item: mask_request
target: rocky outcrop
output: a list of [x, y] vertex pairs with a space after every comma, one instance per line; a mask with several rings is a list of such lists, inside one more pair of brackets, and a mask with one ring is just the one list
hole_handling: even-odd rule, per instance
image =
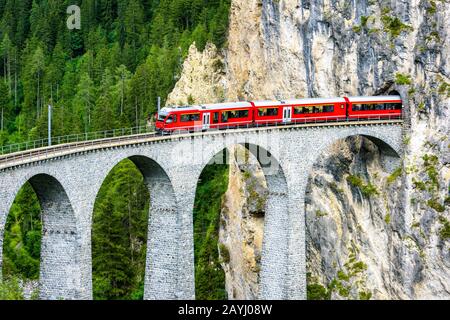
[[[355, 2], [340, 0], [244, 0], [232, 0], [228, 46], [220, 55], [225, 72], [215, 79], [223, 89], [223, 96], [209, 95], [210, 101], [251, 99], [385, 94], [395, 91], [401, 93], [405, 107], [405, 153], [398, 170], [389, 172], [383, 167], [376, 147], [361, 139], [340, 141], [320, 159], [311, 174], [307, 212], [307, 220], [310, 281], [333, 288], [331, 298], [421, 299], [436, 298], [448, 299], [450, 295], [450, 139], [450, 46], [450, 7], [447, 1], [366, 0]], [[181, 82], [175, 90], [193, 96], [205, 90], [202, 85], [188, 87]], [[184, 73], [197, 72], [185, 66]], [[376, 188], [376, 194], [370, 194], [371, 187]], [[200, 73], [195, 77], [209, 77]]]
[[224, 76], [225, 72], [224, 67], [223, 58], [219, 53], [215, 45], [210, 43], [207, 44], [203, 52], [199, 52], [194, 42], [190, 47], [188, 56], [183, 65], [183, 72], [174, 89], [169, 95], [167, 99], [166, 105], [176, 105], [197, 104], [210, 103], [214, 101], [220, 102], [225, 100], [224, 91]]

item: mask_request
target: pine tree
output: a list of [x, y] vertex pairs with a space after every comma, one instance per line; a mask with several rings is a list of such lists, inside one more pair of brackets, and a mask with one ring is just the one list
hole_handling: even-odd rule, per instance
[[0, 131], [2, 135], [3, 135], [6, 130], [6, 126], [5, 125], [8, 119], [9, 112], [10, 100], [7, 85], [2, 81], [0, 81], [0, 105], [1, 109], [0, 118]]
[[83, 126], [85, 134], [90, 131], [92, 116], [92, 111], [94, 106], [95, 98], [95, 90], [93, 81], [87, 73], [82, 73], [79, 83], [77, 87], [77, 92], [75, 96], [74, 104], [75, 114], [77, 115], [77, 119]]
[[133, 291], [138, 291], [143, 282], [143, 272], [145, 268], [145, 259], [147, 235], [148, 201], [149, 195], [141, 174], [130, 160], [122, 162], [114, 168], [105, 181], [104, 187], [100, 190], [94, 212], [93, 245], [93, 267], [94, 299], [117, 299], [131, 296]]

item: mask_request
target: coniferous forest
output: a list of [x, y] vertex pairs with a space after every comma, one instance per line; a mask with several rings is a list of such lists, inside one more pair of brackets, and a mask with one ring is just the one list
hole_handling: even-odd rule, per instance
[[[47, 105], [53, 105], [53, 137], [120, 128], [127, 128], [145, 125], [147, 117], [156, 112], [158, 96], [162, 98], [162, 105], [176, 83], [189, 47], [194, 42], [201, 51], [209, 40], [222, 48], [226, 43], [230, 0], [0, 0], [0, 101], [1, 113], [0, 146], [45, 138], [47, 134]], [[142, 175], [131, 161], [124, 160], [109, 174], [99, 193], [94, 211], [94, 224], [92, 233], [94, 299], [142, 299], [145, 262], [149, 197]], [[21, 298], [21, 294], [16, 292], [18, 280], [37, 280], [39, 276], [41, 221], [39, 201], [31, 186], [27, 183], [16, 198], [6, 222], [3, 250], [3, 268], [4, 284], [0, 286], [0, 298]], [[196, 203], [194, 215], [201, 223], [196, 225], [196, 274], [201, 284], [198, 294], [203, 298], [224, 298], [223, 286], [224, 276], [219, 273], [211, 274], [211, 259], [218, 265], [217, 240], [211, 232], [217, 229], [221, 195], [226, 191], [227, 168], [207, 168], [204, 174], [209, 178], [200, 181], [197, 198], [214, 203]], [[66, 11], [71, 4], [81, 7], [81, 30], [69, 30], [66, 25], [68, 15]], [[210, 198], [211, 190], [218, 195], [214, 201]]]

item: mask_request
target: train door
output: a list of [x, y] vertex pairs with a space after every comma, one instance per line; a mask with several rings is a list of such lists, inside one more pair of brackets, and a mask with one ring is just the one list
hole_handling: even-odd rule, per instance
[[203, 113], [203, 130], [206, 130], [210, 129], [210, 123], [211, 117], [211, 113]]
[[292, 107], [284, 107], [283, 110], [283, 123], [290, 123], [292, 120]]

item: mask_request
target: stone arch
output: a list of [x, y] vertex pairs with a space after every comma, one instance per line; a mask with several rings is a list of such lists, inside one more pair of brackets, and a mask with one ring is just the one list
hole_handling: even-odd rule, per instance
[[[345, 250], [339, 251], [339, 238], [331, 232], [329, 237], [323, 235], [327, 232], [319, 230], [334, 230], [338, 234], [352, 234], [358, 238], [366, 236], [359, 231], [361, 226], [349, 223], [346, 227], [341, 228], [347, 232], [336, 231], [336, 225], [343, 224], [347, 219], [352, 222], [364, 212], [365, 221], [374, 221], [366, 216], [372, 217], [372, 201], [368, 202], [360, 200], [347, 202], [342, 181], [333, 173], [342, 168], [342, 161], [327, 162], [327, 166], [331, 163], [335, 168], [327, 170], [325, 175], [320, 168], [317, 174], [313, 173], [314, 167], [333, 146], [340, 141], [345, 141], [350, 138], [361, 137], [371, 142], [365, 146], [367, 151], [361, 153], [378, 151], [369, 145], [372, 143], [378, 148], [380, 164], [384, 172], [391, 173], [401, 164], [401, 153], [400, 144], [396, 142], [400, 137], [396, 133], [392, 140], [388, 132], [378, 134], [365, 129], [361, 129], [352, 134], [343, 134], [327, 142], [321, 149], [317, 151], [308, 167], [306, 180], [304, 209], [306, 230], [316, 236], [305, 238], [313, 243], [312, 247], [320, 248], [320, 256], [332, 257], [337, 252], [346, 252]], [[330, 267], [331, 263], [326, 263], [324, 259], [318, 264], [324, 266], [324, 273], [329, 276], [331, 271], [336, 269]], [[314, 199], [317, 195], [317, 201], [311, 201], [316, 205], [314, 210], [307, 210], [308, 199]], [[359, 199], [363, 197], [361, 191], [358, 196], [352, 192], [348, 198], [353, 199]], [[331, 212], [337, 213], [333, 220], [327, 220]], [[309, 256], [313, 251], [311, 245], [307, 250]], [[307, 220], [313, 225], [306, 225]], [[313, 182], [317, 187], [314, 191]], [[318, 260], [311, 259], [317, 264]], [[321, 197], [324, 193], [327, 197]], [[340, 221], [335, 223], [329, 221]], [[312, 256], [317, 255], [317, 251]], [[323, 206], [325, 210], [321, 211]], [[320, 246], [318, 244], [320, 238]]]
[[324, 153], [333, 145], [339, 141], [343, 141], [350, 137], [361, 136], [373, 142], [378, 148], [380, 152], [383, 167], [388, 171], [392, 171], [397, 165], [398, 167], [401, 157], [401, 142], [396, 140], [400, 137], [394, 136], [390, 136], [388, 132], [385, 136], [381, 135], [375, 134], [366, 130], [358, 130], [361, 132], [346, 133], [330, 138], [331, 136], [327, 136], [321, 147], [314, 150], [311, 150], [312, 154], [311, 160], [306, 169], [307, 176], [309, 177], [313, 166]]
[[[104, 182], [108, 173], [118, 164], [124, 160], [128, 159], [133, 162], [142, 174], [150, 195], [149, 215], [148, 220], [146, 264], [144, 286], [144, 300], [154, 300], [177, 299], [176, 294], [178, 290], [179, 278], [179, 251], [180, 245], [179, 241], [180, 223], [180, 219], [178, 213], [178, 207], [172, 182], [168, 175], [162, 166], [154, 160], [146, 156], [137, 154], [122, 158], [112, 164], [103, 179]], [[98, 194], [99, 190], [95, 193]]]
[[288, 271], [289, 221], [289, 196], [287, 179], [284, 171], [276, 156], [271, 153], [268, 149], [256, 143], [242, 142], [234, 141], [229, 143], [217, 144], [207, 155], [211, 155], [203, 165], [200, 171], [196, 177], [196, 182], [208, 163], [226, 150], [236, 145], [240, 145], [246, 148], [256, 158], [262, 169], [267, 186], [268, 191], [265, 210], [263, 244], [261, 262], [260, 280], [259, 299], [287, 299], [287, 275]]
[[[14, 198], [25, 183], [29, 182], [36, 194], [40, 203], [43, 223], [42, 231], [39, 286], [39, 293], [40, 299], [48, 300], [65, 299], [76, 299], [80, 298], [80, 294], [79, 289], [81, 281], [81, 276], [79, 270], [79, 233], [77, 227], [75, 214], [70, 200], [64, 188], [56, 178], [46, 173], [41, 173], [32, 176], [24, 181], [14, 193]], [[8, 204], [8, 208], [6, 212], [9, 212], [13, 200]]]

